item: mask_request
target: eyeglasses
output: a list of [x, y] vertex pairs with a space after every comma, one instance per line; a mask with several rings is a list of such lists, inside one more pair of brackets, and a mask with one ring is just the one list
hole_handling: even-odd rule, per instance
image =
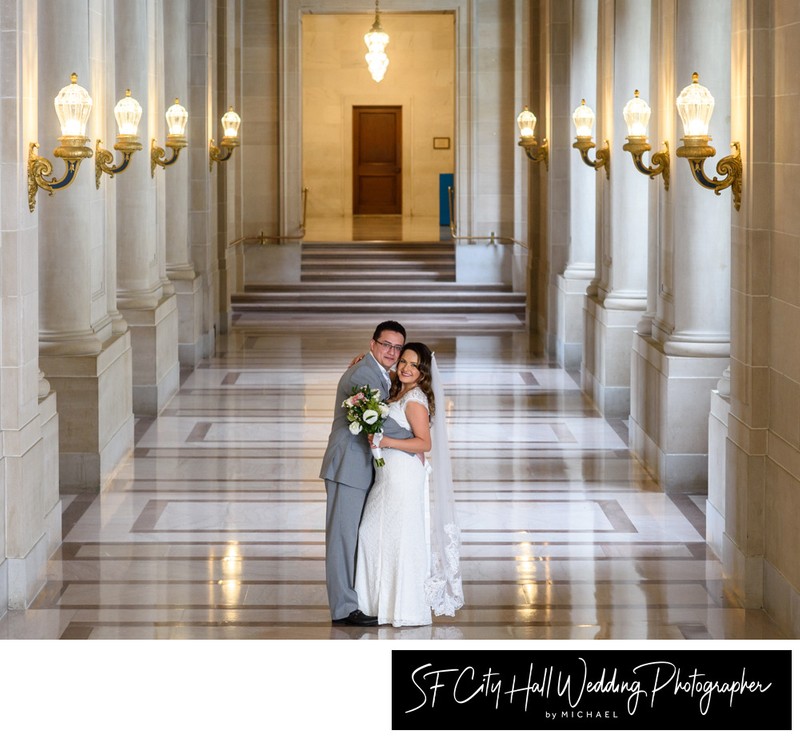
[[374, 342], [381, 346], [383, 346], [386, 351], [396, 351], [398, 352], [402, 350], [403, 346], [399, 345], [392, 344], [388, 342], [378, 341], [377, 340]]

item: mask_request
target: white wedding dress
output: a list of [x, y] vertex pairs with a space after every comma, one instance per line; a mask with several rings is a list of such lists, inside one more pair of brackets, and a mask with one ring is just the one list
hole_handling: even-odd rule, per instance
[[[426, 602], [425, 582], [429, 575], [430, 557], [428, 481], [428, 465], [421, 462], [419, 458], [398, 450], [383, 448], [384, 466], [376, 468], [375, 481], [368, 495], [359, 530], [355, 584], [360, 609], [367, 615], [377, 616], [379, 623], [400, 626], [429, 625], [432, 621], [431, 606]], [[389, 416], [406, 429], [411, 428], [404, 411], [408, 402], [416, 402], [428, 409], [428, 401], [421, 389], [415, 387], [389, 406]]]

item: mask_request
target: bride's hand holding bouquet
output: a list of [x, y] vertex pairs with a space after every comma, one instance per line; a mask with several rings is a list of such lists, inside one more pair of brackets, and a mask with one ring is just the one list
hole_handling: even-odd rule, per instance
[[377, 467], [385, 464], [380, 447], [383, 423], [389, 412], [389, 406], [380, 399], [380, 390], [371, 388], [367, 385], [351, 388], [351, 395], [342, 404], [347, 410], [347, 417], [350, 433], [357, 435], [362, 432], [372, 436], [371, 451]]

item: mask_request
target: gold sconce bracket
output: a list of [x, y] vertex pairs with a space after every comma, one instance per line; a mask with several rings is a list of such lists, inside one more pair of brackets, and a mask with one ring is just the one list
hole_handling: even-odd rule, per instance
[[154, 176], [157, 165], [165, 168], [174, 164], [177, 160], [181, 149], [187, 147], [188, 141], [185, 136], [170, 134], [166, 140], [166, 146], [172, 150], [172, 156], [167, 160], [166, 153], [165, 149], [157, 145], [156, 139], [152, 139], [151, 144], [151, 178]]
[[543, 161], [545, 165], [546, 170], [549, 170], [549, 145], [547, 139], [543, 139], [542, 144], [538, 145], [536, 137], [520, 137], [518, 145], [523, 147], [528, 158], [532, 161], [538, 163]]
[[64, 160], [66, 164], [66, 169], [64, 175], [61, 179], [50, 179], [53, 169], [52, 163], [47, 159], [36, 154], [38, 143], [29, 143], [28, 169], [28, 202], [30, 212], [34, 212], [36, 205], [36, 194], [39, 189], [46, 190], [51, 197], [55, 190], [66, 188], [72, 183], [83, 159], [92, 157], [92, 149], [86, 145], [88, 138], [77, 136], [63, 136], [58, 138], [61, 145], [54, 150], [54, 155]]
[[212, 137], [209, 142], [209, 171], [213, 171], [213, 162], [224, 162], [231, 158], [235, 148], [239, 146], [239, 142], [237, 138], [227, 137], [223, 137], [219, 147], [216, 146]]
[[653, 179], [659, 175], [663, 176], [665, 190], [669, 190], [670, 178], [670, 166], [669, 145], [667, 141], [664, 142], [664, 149], [651, 156], [651, 166], [646, 166], [643, 162], [642, 155], [652, 149], [645, 136], [627, 136], [627, 143], [623, 146], [623, 150], [628, 151], [632, 157], [637, 170]]
[[138, 141], [138, 136], [121, 134], [118, 138], [113, 150], [122, 152], [123, 158], [119, 165], [113, 165], [113, 153], [101, 147], [102, 141], [97, 138], [95, 152], [95, 166], [96, 188], [99, 189], [103, 172], [112, 177], [116, 174], [125, 170], [130, 162], [133, 153], [142, 149], [142, 144]]
[[604, 141], [604, 146], [596, 151], [596, 156], [595, 161], [590, 160], [587, 153], [596, 146], [590, 136], [576, 136], [576, 140], [572, 147], [578, 149], [585, 164], [597, 170], [604, 168], [608, 180], [610, 177], [610, 149], [608, 140]]
[[716, 166], [717, 173], [726, 177], [721, 180], [717, 178], [709, 179], [704, 171], [704, 163], [706, 159], [716, 155], [715, 147], [709, 145], [710, 136], [688, 136], [681, 139], [685, 144], [677, 149], [676, 155], [689, 161], [692, 174], [695, 180], [706, 189], [711, 189], [718, 195], [729, 186], [732, 190], [733, 203], [736, 210], [740, 210], [741, 200], [742, 178], [742, 163], [739, 142], [732, 142], [733, 153], [721, 159]]

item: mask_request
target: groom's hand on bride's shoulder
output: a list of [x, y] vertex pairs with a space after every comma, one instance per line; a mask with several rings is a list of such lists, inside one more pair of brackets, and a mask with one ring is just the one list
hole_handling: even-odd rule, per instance
[[348, 366], [348, 369], [352, 367], [363, 359], [366, 355], [367, 354], [363, 353], [353, 358]]

